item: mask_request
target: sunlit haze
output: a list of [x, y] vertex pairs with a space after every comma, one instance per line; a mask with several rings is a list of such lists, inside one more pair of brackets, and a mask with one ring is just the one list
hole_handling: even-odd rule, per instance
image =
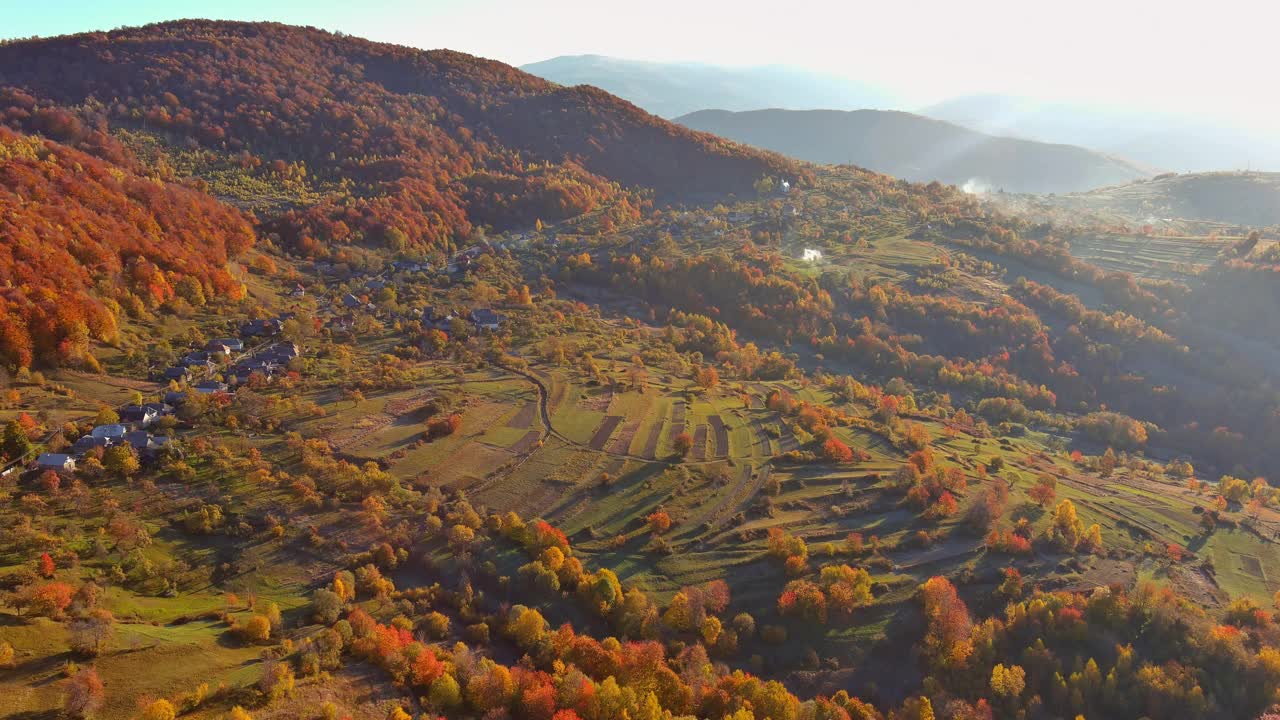
[[9, 2], [2, 33], [9, 37], [46, 36], [188, 17], [279, 21], [318, 27], [421, 48], [447, 47], [519, 65], [560, 55], [593, 53], [635, 59], [741, 65], [789, 65], [843, 75], [882, 86], [910, 109], [958, 95], [991, 92], [1046, 100], [1173, 112], [1274, 129], [1278, 99], [1263, 83], [1262, 69], [1271, 67], [1276, 10], [1265, 3], [1230, 0], [1213, 4], [1087, 0], [1063, 5], [994, 0], [959, 2], [693, 2], [674, 0], [628, 3], [567, 0], [524, 2], [516, 0], [317, 2], [176, 2], [165, 0], [119, 3], [62, 0], [32, 4]]

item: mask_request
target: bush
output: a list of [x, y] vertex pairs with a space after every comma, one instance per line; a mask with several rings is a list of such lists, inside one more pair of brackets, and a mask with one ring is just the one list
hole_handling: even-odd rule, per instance
[[253, 615], [248, 621], [241, 625], [236, 626], [236, 631], [245, 641], [253, 643], [265, 643], [270, 639], [271, 631], [271, 624], [269, 619], [263, 615]]
[[427, 426], [426, 435], [428, 439], [434, 439], [451, 435], [455, 433], [461, 426], [462, 418], [459, 413], [454, 413], [442, 418], [433, 418], [427, 422]]
[[142, 714], [142, 720], [175, 720], [176, 716], [176, 711], [174, 707], [168, 700], [162, 699], [158, 699], [146, 706]]
[[673, 448], [676, 454], [681, 457], [687, 456], [693, 445], [693, 438], [688, 432], [682, 432], [673, 438]]
[[343, 603], [336, 593], [326, 588], [320, 588], [313, 593], [311, 605], [312, 618], [319, 623], [330, 625], [337, 621], [340, 615]]

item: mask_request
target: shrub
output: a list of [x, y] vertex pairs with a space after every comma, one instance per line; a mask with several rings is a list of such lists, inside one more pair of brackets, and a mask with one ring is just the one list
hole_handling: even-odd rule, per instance
[[271, 624], [269, 619], [265, 616], [260, 614], [251, 616], [248, 621], [241, 625], [236, 625], [236, 631], [245, 641], [253, 643], [265, 643], [270, 639], [271, 631]]
[[693, 439], [691, 435], [685, 431], [673, 437], [673, 447], [676, 454], [681, 457], [687, 456], [693, 445]]
[[667, 512], [660, 510], [649, 515], [647, 519], [651, 531], [655, 534], [661, 534], [669, 530], [672, 524], [672, 520]]
[[427, 426], [426, 435], [428, 439], [434, 439], [451, 435], [455, 433], [460, 428], [462, 420], [461, 414], [454, 413], [442, 418], [433, 418], [427, 422]]
[[176, 711], [174, 707], [168, 700], [163, 699], [159, 699], [154, 701], [145, 707], [142, 714], [143, 720], [175, 720], [176, 716]]

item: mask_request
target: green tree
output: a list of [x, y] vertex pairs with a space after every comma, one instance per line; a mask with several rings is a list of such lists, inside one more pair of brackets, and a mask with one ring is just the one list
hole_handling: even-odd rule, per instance
[[109, 407], [103, 406], [96, 415], [93, 421], [93, 425], [106, 425], [119, 423], [119, 414]]
[[12, 459], [24, 457], [32, 450], [32, 445], [23, 427], [16, 420], [12, 420], [5, 425], [3, 440], [3, 448], [5, 456]]
[[123, 478], [131, 477], [140, 470], [140, 462], [132, 446], [126, 443], [122, 443], [108, 448], [103, 455], [103, 467], [109, 472]]
[[451, 709], [457, 707], [462, 701], [461, 690], [457, 681], [450, 674], [446, 673], [434, 681], [431, 685], [428, 696], [431, 703], [439, 709]]

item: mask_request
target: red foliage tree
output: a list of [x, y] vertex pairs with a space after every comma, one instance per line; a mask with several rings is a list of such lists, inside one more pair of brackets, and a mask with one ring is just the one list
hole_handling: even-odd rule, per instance
[[848, 445], [835, 437], [830, 437], [823, 445], [823, 456], [830, 461], [840, 463], [847, 463], [852, 461], [854, 457], [853, 452]]
[[56, 570], [55, 564], [50, 554], [46, 552], [41, 554], [38, 561], [38, 571], [41, 577], [48, 579], [52, 578]]
[[669, 530], [672, 524], [672, 520], [667, 512], [659, 510], [647, 516], [646, 519], [652, 532], [658, 535], [665, 533]]
[[688, 432], [682, 432], [673, 437], [673, 448], [677, 455], [684, 457], [691, 451], [693, 444], [693, 438]]
[[928, 626], [924, 644], [927, 655], [944, 667], [958, 667], [964, 665], [973, 650], [973, 642], [970, 636], [972, 623], [967, 607], [950, 581], [942, 577], [933, 577], [921, 586], [921, 597]]
[[426, 433], [428, 439], [434, 439], [451, 435], [455, 433], [460, 428], [462, 421], [462, 416], [456, 412], [447, 416], [439, 418], [433, 418], [428, 421]]

